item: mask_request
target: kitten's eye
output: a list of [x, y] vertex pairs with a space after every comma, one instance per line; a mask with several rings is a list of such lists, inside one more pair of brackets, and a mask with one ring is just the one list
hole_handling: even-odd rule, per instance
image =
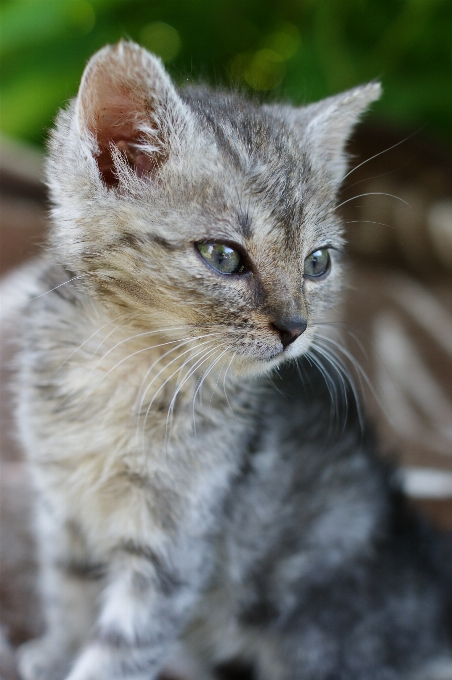
[[306, 257], [304, 264], [304, 273], [306, 277], [313, 278], [319, 278], [326, 275], [329, 271], [331, 266], [331, 262], [328, 248], [323, 248], [315, 251]]
[[236, 250], [229, 246], [221, 243], [209, 242], [205, 243], [197, 243], [196, 246], [204, 260], [213, 268], [217, 271], [223, 274], [230, 274], [241, 273], [245, 268], [240, 253]]

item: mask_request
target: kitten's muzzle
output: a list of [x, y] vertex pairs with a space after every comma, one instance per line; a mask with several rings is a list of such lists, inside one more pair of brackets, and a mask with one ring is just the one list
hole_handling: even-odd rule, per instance
[[292, 318], [282, 318], [274, 321], [270, 324], [278, 333], [284, 349], [294, 342], [299, 337], [304, 333], [308, 325], [306, 319], [299, 317]]

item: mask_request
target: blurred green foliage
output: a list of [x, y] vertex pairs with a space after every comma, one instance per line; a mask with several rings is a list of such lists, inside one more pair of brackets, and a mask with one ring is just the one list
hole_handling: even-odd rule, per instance
[[314, 100], [371, 79], [382, 78], [386, 94], [375, 109], [377, 115], [408, 127], [423, 128], [450, 144], [452, 140], [452, 0], [3, 0], [0, 4], [1, 46], [1, 131], [6, 134], [41, 144], [58, 107], [75, 94], [84, 65], [94, 51], [123, 37], [135, 40], [161, 55], [172, 75], [180, 82], [199, 79], [221, 85], [231, 83], [279, 97], [287, 97], [296, 103]]

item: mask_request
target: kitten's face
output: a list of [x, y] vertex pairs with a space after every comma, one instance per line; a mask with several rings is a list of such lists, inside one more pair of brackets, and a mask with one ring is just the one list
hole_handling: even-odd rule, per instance
[[344, 169], [343, 146], [356, 117], [380, 92], [375, 84], [303, 109], [273, 106], [259, 107], [233, 95], [228, 96], [195, 89], [177, 95], [159, 62], [135, 45], [124, 44], [99, 52], [88, 65], [75, 106], [61, 117], [52, 145], [49, 172], [59, 226], [54, 240], [64, 263], [80, 275], [91, 294], [128, 313], [133, 322], [146, 330], [161, 328], [170, 339], [198, 336], [211, 360], [221, 356], [242, 372], [264, 372], [283, 360], [304, 354], [314, 340], [315, 322], [334, 301], [340, 286], [341, 229], [334, 212], [336, 192]]

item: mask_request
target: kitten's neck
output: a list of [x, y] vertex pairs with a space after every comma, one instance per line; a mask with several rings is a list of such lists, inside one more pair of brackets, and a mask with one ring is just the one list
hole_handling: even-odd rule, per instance
[[167, 412], [171, 417], [183, 407], [196, 410], [202, 402], [206, 408], [224, 408], [231, 396], [228, 392], [236, 381], [233, 373], [231, 356], [221, 343], [221, 334], [217, 328], [196, 330], [192, 327], [174, 325], [165, 327], [148, 324], [144, 326], [135, 324], [120, 315], [107, 317], [97, 313], [89, 339], [72, 358], [78, 364], [80, 351], [89, 356], [88, 370], [99, 384], [98, 388], [115, 390], [120, 386], [122, 391], [127, 390], [133, 400], [133, 411], [136, 417], [153, 420], [155, 414]]

